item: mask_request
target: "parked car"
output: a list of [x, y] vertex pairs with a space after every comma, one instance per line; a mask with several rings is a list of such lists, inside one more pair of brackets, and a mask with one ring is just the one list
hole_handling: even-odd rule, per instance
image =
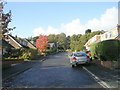
[[76, 53], [72, 53], [70, 56], [70, 62], [72, 66], [73, 67], [74, 67], [80, 64], [90, 64], [90, 59], [88, 55], [84, 52], [74, 52]]

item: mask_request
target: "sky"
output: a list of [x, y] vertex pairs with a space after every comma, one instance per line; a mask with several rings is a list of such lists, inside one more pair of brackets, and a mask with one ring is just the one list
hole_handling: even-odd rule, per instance
[[14, 37], [16, 35], [23, 38], [25, 38], [37, 36], [41, 34], [47, 35], [52, 34], [58, 34], [63, 32], [64, 33], [67, 35], [80, 34], [84, 34], [86, 29], [91, 29], [92, 31], [103, 30], [107, 31], [117, 26], [118, 20], [118, 3], [116, 2], [9, 2], [5, 5], [4, 9], [4, 13], [8, 12], [10, 9], [12, 12], [12, 21], [9, 25], [9, 27], [16, 27], [16, 29], [15, 29], [11, 32]]

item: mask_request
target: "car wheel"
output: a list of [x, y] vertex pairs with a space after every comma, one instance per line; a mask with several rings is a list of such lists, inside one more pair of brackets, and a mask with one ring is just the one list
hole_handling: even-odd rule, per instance
[[87, 66], [90, 66], [90, 63], [86, 63]]
[[73, 69], [75, 66], [76, 65], [72, 65]]

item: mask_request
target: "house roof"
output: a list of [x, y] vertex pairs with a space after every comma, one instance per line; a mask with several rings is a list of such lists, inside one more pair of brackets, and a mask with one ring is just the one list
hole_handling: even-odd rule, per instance
[[35, 45], [34, 45], [26, 39], [23, 39], [28, 42], [32, 47], [28, 46], [29, 48], [33, 48], [36, 49]]
[[24, 45], [19, 42], [20, 39], [25, 41], [25, 39], [19, 38], [20, 37], [16, 38], [13, 36], [9, 34], [9, 36], [13, 38], [18, 45], [19, 43], [19, 46], [25, 48], [29, 48], [29, 47]]
[[22, 46], [16, 38], [9, 34], [9, 36], [8, 34], [9, 38], [11, 38], [15, 43], [21, 47], [22, 47]]

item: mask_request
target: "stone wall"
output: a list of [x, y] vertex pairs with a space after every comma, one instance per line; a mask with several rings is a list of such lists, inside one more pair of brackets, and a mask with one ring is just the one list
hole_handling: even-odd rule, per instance
[[100, 66], [111, 69], [116, 69], [120, 68], [120, 63], [117, 61], [103, 61], [97, 60], [93, 60], [93, 64], [94, 63]]

